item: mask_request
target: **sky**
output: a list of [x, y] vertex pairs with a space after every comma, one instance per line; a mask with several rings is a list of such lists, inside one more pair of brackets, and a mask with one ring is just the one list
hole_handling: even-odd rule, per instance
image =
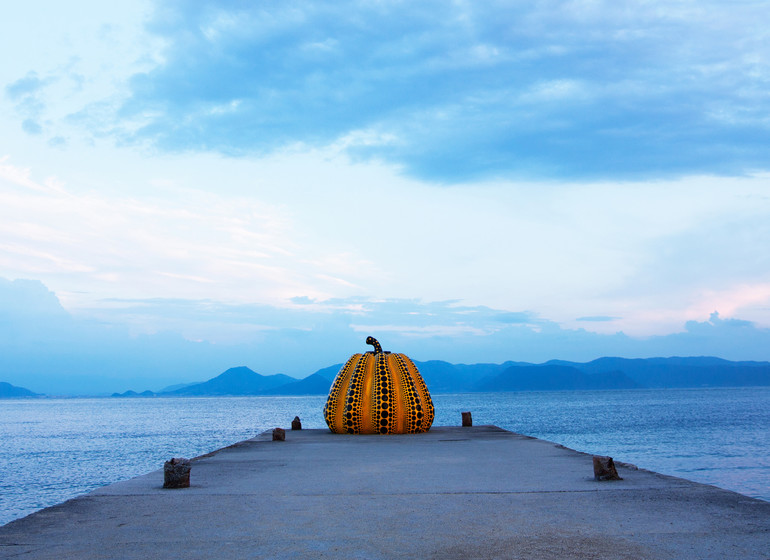
[[140, 1], [124, 3], [31, 1], [0, 3], [0, 356], [0, 379], [44, 392], [156, 389], [171, 383], [207, 379], [232, 366], [302, 377], [366, 349], [367, 334], [417, 360], [442, 359], [459, 363], [693, 355], [712, 355], [734, 360], [770, 360], [770, 15], [765, 1], [687, 1], [386, 2]]

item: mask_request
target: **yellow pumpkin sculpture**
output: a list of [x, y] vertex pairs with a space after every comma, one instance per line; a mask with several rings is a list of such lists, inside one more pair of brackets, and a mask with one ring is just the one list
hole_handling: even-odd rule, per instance
[[383, 351], [378, 341], [372, 337], [368, 337], [365, 343], [374, 346], [374, 351], [353, 355], [342, 368], [332, 384], [324, 411], [325, 420], [332, 432], [358, 434], [395, 434], [427, 432], [430, 428], [434, 417], [434, 409], [429, 392], [419, 372], [413, 363], [406, 355]]

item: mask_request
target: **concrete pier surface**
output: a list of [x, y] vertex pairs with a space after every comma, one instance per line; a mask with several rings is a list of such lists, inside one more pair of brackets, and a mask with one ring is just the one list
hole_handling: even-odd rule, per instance
[[272, 441], [270, 432], [193, 460], [190, 489], [163, 489], [163, 469], [130, 480], [119, 482], [0, 527], [0, 558], [134, 558], [138, 559], [167, 558], [376, 558], [669, 559], [770, 559], [770, 503], [706, 485], [618, 465], [621, 481], [594, 481], [592, 457], [557, 445], [488, 426], [471, 427], [434, 427], [427, 434], [387, 436], [335, 435], [326, 430], [286, 431], [286, 441]]

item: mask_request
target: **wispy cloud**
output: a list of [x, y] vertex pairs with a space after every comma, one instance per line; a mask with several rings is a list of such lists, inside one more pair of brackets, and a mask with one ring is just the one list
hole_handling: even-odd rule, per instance
[[156, 187], [154, 196], [138, 198], [122, 195], [114, 196], [68, 189], [53, 178], [40, 182], [32, 178], [29, 171], [10, 164], [0, 159], [0, 265], [17, 276], [40, 278], [86, 287], [96, 297], [114, 293], [112, 286], [125, 296], [215, 297], [223, 301], [283, 301], [298, 294], [324, 298], [339, 294], [339, 285], [354, 286], [361, 280], [359, 270], [366, 259], [356, 255], [304, 244], [293, 214], [286, 207], [247, 197], [225, 197], [193, 190], [180, 192], [172, 187], [170, 196], [163, 188]]
[[[55, 287], [69, 308], [77, 309], [99, 298], [171, 297], [245, 303], [271, 303], [280, 307], [331, 305], [332, 298], [364, 297], [368, 307], [378, 298], [462, 299], [458, 306], [485, 305], [499, 310], [489, 324], [534, 325], [544, 316], [566, 327], [587, 327], [607, 334], [619, 330], [635, 335], [674, 332], [687, 320], [703, 317], [715, 309], [766, 324], [768, 262], [761, 248], [770, 243], [767, 220], [770, 210], [766, 179], [704, 179], [643, 184], [523, 185], [507, 184], [445, 189], [426, 188], [375, 168], [367, 171], [301, 158], [270, 167], [261, 162], [237, 165], [228, 159], [197, 168], [199, 177], [189, 176], [186, 159], [137, 173], [125, 166], [107, 171], [131, 189], [144, 188], [145, 194], [87, 190], [52, 177], [41, 181], [30, 171], [0, 160], [0, 262], [8, 275], [41, 279]], [[575, 317], [623, 317], [612, 321], [575, 321]], [[372, 324], [396, 326], [400, 322], [383, 317]], [[213, 184], [223, 192], [205, 192]], [[431, 327], [430, 322], [403, 326]], [[304, 174], [294, 174], [300, 161]]]
[[5, 94], [13, 103], [17, 112], [23, 117], [22, 129], [29, 134], [38, 135], [44, 131], [40, 121], [46, 109], [43, 95], [45, 88], [56, 80], [52, 77], [40, 78], [36, 72], [32, 71], [25, 76], [5, 86]]
[[583, 316], [585, 317], [580, 317], [576, 319], [576, 321], [583, 322], [609, 322], [616, 321], [620, 317], [606, 316]]
[[[457, 363], [500, 362], [508, 360], [542, 362], [553, 358], [586, 361], [605, 355], [639, 357], [682, 355], [713, 355], [731, 359], [765, 359], [770, 330], [747, 321], [712, 313], [708, 319], [688, 322], [678, 334], [637, 339], [620, 333], [600, 334], [562, 327], [545, 319], [529, 319], [527, 324], [499, 321], [503, 311], [481, 306], [463, 306], [453, 302], [426, 302], [414, 300], [373, 300], [365, 298], [322, 300], [290, 309], [271, 305], [230, 304], [209, 300], [156, 298], [111, 300], [71, 317], [59, 304], [55, 295], [39, 282], [0, 279], [0, 313], [6, 320], [0, 323], [0, 349], [3, 353], [6, 379], [39, 391], [81, 391], [77, 383], [88, 382], [91, 390], [157, 389], [169, 383], [207, 379], [234, 365], [247, 365], [264, 374], [281, 372], [303, 377], [318, 369], [344, 361], [351, 353], [365, 351], [364, 337], [374, 334], [387, 350], [402, 352], [417, 360], [441, 359]], [[142, 331], [149, 325], [156, 326], [153, 332]], [[43, 346], [46, 352], [30, 352]]]
[[33, 95], [43, 89], [51, 80], [50, 79], [41, 79], [36, 72], [32, 71], [25, 76], [6, 86], [5, 91], [10, 99], [17, 101], [24, 97]]
[[123, 129], [126, 137], [173, 151], [215, 151], [231, 155], [264, 154], [300, 143], [312, 146], [340, 145], [353, 156], [388, 160], [421, 177], [448, 183], [483, 177], [576, 177], [589, 178], [652, 177], [707, 173], [743, 173], [768, 167], [765, 147], [770, 139], [767, 86], [770, 75], [763, 39], [770, 17], [762, 3], [684, 2], [625, 2], [621, 10], [617, 3], [564, 1], [530, 4], [503, 1], [479, 3], [374, 3], [353, 1], [318, 4], [291, 2], [228, 5], [213, 1], [164, 3], [157, 7], [149, 28], [165, 44], [159, 65], [130, 79], [130, 92], [118, 116], [134, 124]]
[[[41, 279], [77, 314], [92, 308], [123, 309], [133, 332], [156, 332], [173, 326], [192, 340], [249, 341], [252, 337], [294, 353], [320, 327], [330, 340], [359, 340], [357, 329], [404, 330], [403, 345], [446, 339], [446, 354], [486, 348], [548, 353], [540, 340], [575, 354], [600, 332], [610, 352], [632, 337], [676, 332], [716, 311], [767, 326], [770, 305], [768, 131], [768, 63], [766, 40], [770, 14], [761, 2], [677, 1], [415, 2], [151, 2], [110, 3], [75, 0], [69, 3], [49, 2], [44, 14], [27, 2], [9, 3], [0, 22], [0, 47], [15, 54], [0, 69], [0, 127], [5, 131], [0, 162], [0, 267], [7, 276]], [[172, 307], [131, 301], [179, 302]], [[465, 343], [451, 334], [467, 332]]]

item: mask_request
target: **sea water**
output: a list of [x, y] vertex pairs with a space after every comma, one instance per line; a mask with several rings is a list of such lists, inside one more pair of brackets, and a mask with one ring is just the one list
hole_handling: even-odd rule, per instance
[[[99, 398], [0, 400], [0, 525], [98, 487], [158, 469], [171, 457], [193, 457], [251, 437], [277, 426], [288, 427], [294, 416], [300, 416], [304, 428], [325, 428], [322, 413], [325, 396], [299, 397]], [[588, 453], [606, 455], [648, 469], [714, 485], [770, 501], [770, 387], [744, 388], [433, 394], [436, 411], [435, 425], [459, 425], [461, 411], [472, 411], [474, 424], [490, 424], [557, 443]]]

